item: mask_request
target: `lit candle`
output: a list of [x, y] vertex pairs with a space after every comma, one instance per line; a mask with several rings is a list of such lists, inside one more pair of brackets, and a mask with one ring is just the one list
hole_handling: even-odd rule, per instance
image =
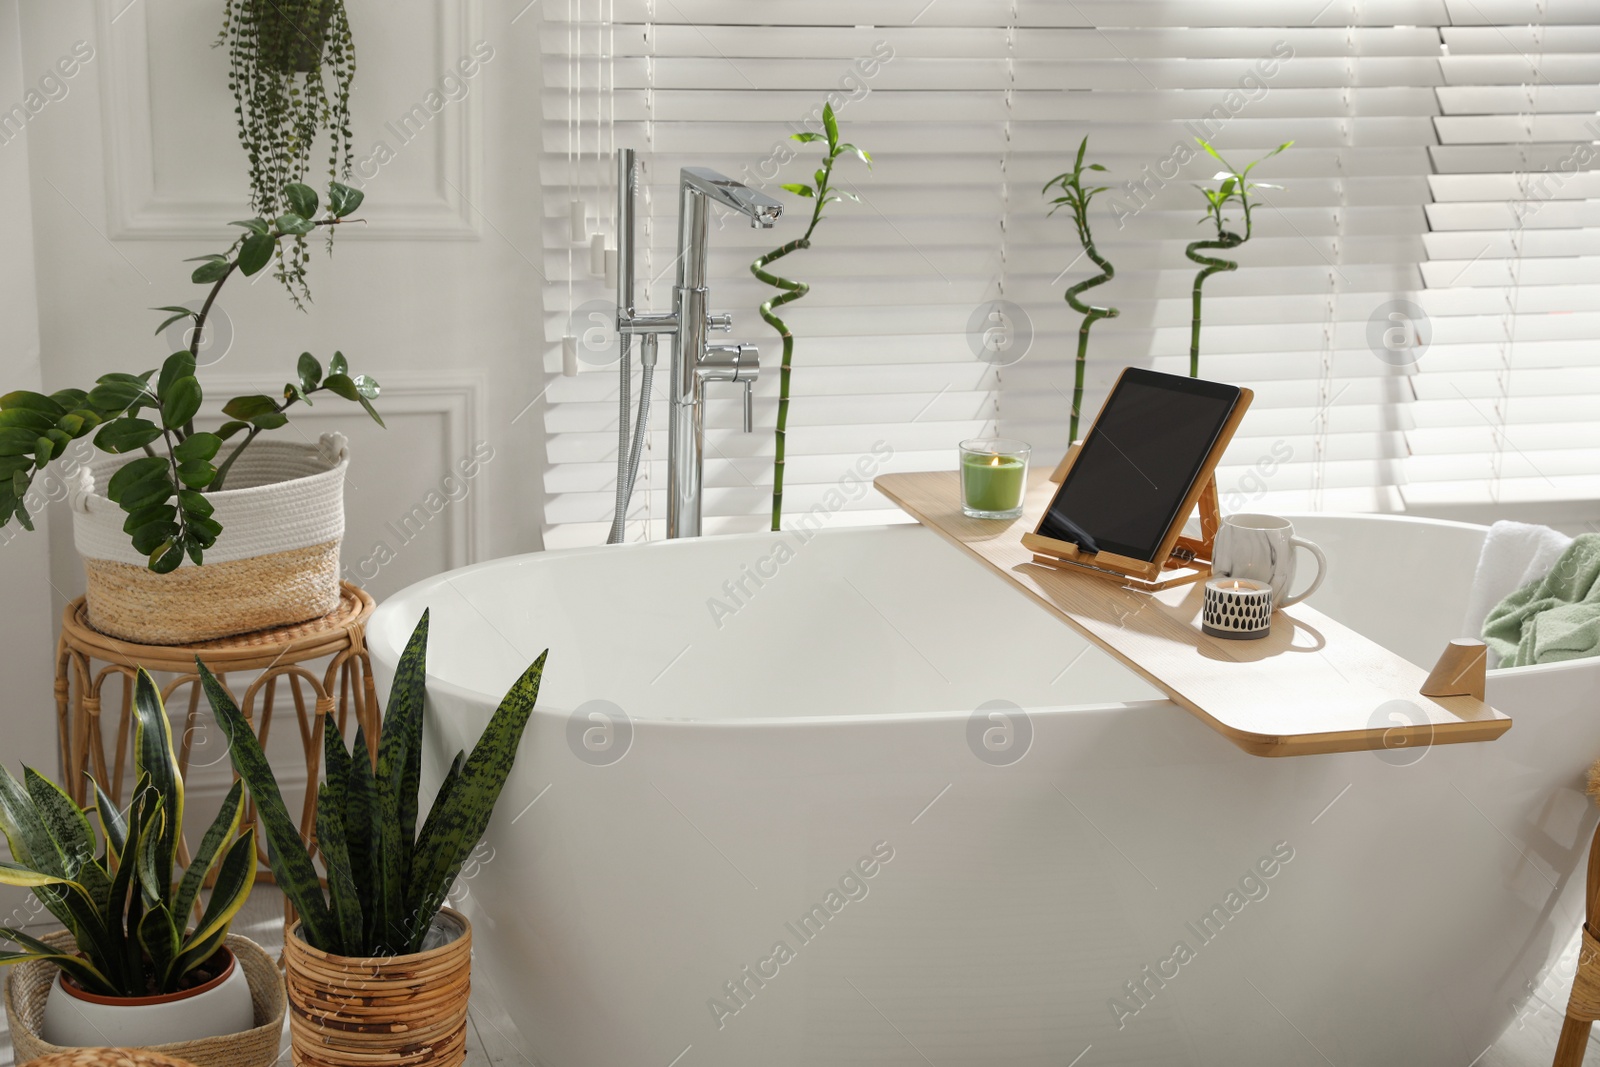
[[963, 512], [969, 516], [983, 518], [1014, 518], [1021, 514], [1030, 449], [1024, 442], [999, 439], [982, 439], [963, 442], [961, 446], [961, 487]]

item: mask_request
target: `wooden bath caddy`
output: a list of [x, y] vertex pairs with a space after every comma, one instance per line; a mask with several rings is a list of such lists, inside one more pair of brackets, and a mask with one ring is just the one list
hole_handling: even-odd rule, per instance
[[1201, 633], [1199, 621], [1204, 586], [1193, 581], [1154, 589], [1076, 567], [1052, 566], [1038, 561], [1021, 536], [1036, 527], [1056, 488], [1040, 470], [1031, 477], [1022, 517], [1012, 521], [970, 520], [960, 512], [958, 472], [885, 474], [874, 480], [877, 488], [923, 524], [984, 563], [1248, 753], [1263, 756], [1287, 756], [1494, 740], [1512, 726], [1511, 719], [1483, 702], [1483, 659], [1462, 643], [1451, 643], [1432, 674], [1304, 604], [1277, 613], [1268, 638], [1246, 642], [1214, 639]]

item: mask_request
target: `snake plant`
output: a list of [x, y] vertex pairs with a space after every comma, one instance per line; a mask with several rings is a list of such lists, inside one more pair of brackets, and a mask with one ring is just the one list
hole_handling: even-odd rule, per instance
[[[1193, 281], [1190, 357], [1190, 377], [1199, 377], [1199, 344], [1202, 322], [1201, 307], [1203, 282], [1214, 273], [1237, 270], [1238, 262], [1200, 253], [1202, 249], [1233, 250], [1250, 239], [1252, 232], [1250, 192], [1257, 188], [1281, 188], [1270, 184], [1248, 182], [1248, 175], [1255, 166], [1289, 148], [1294, 142], [1285, 142], [1240, 170], [1229, 164], [1205, 139], [1195, 138], [1198, 144], [1227, 169], [1213, 177], [1220, 184], [1215, 189], [1197, 186], [1206, 198], [1208, 208], [1199, 223], [1214, 222], [1216, 237], [1192, 242], [1186, 246], [1186, 257], [1201, 267]], [[1243, 234], [1228, 229], [1224, 211], [1233, 200], [1238, 201], [1243, 223]]]
[[536, 700], [547, 652], [540, 655], [508, 692], [470, 754], [456, 753], [419, 832], [417, 827], [428, 621], [425, 611], [399, 660], [374, 762], [370, 757], [364, 727], [357, 727], [353, 752], [348, 752], [333, 717], [323, 716], [326, 781], [318, 787], [314, 841], [327, 873], [327, 891], [321, 887], [311, 851], [289, 814], [259, 742], [229, 695], [202, 663], [198, 667], [205, 692], [228, 739], [232, 765], [247, 784], [270, 848], [269, 861], [279, 886], [298, 911], [305, 940], [314, 948], [345, 957], [380, 957], [418, 952], [461, 867], [484, 834]]
[[1107, 169], [1098, 163], [1084, 164], [1088, 139], [1085, 135], [1078, 149], [1073, 170], [1056, 176], [1046, 183], [1041, 192], [1046, 193], [1058, 186], [1063, 194], [1050, 201], [1053, 206], [1048, 214], [1052, 215], [1064, 205], [1071, 211], [1079, 241], [1085, 253], [1100, 269], [1099, 273], [1067, 289], [1063, 297], [1071, 308], [1083, 316], [1079, 329], [1070, 420], [1069, 441], [1077, 441], [1084, 387], [1089, 333], [1093, 324], [1101, 319], [1118, 317], [1118, 308], [1087, 305], [1079, 299], [1081, 293], [1111, 280], [1115, 273], [1111, 263], [1098, 253], [1093, 240], [1088, 213], [1093, 196], [1108, 190], [1106, 186], [1083, 188], [1082, 177], [1084, 170], [1102, 172]]
[[[115, 998], [177, 993], [208, 973], [202, 969], [221, 946], [232, 920], [248, 896], [257, 876], [254, 828], [239, 833], [243, 788], [235, 782], [185, 870], [175, 869], [185, 808], [184, 787], [173, 750], [171, 729], [157, 687], [142, 669], [135, 679], [134, 765], [138, 782], [126, 814], [120, 811], [91, 777], [96, 804], [83, 810], [61, 789], [28, 767], [21, 782], [0, 766], [0, 823], [14, 860], [0, 863], [0, 883], [30, 888], [73, 935], [77, 952], [56, 948], [12, 927], [0, 927], [0, 940], [14, 944], [19, 951], [0, 952], [0, 964], [41, 958], [57, 965], [83, 990]], [[203, 883], [215, 868], [216, 883], [195, 927], [187, 926]], [[86, 812], [96, 810], [106, 849], [100, 855]]]
[[870, 154], [850, 143], [841, 142], [837, 120], [831, 104], [824, 104], [822, 115], [824, 132], [804, 131], [790, 135], [792, 140], [805, 143], [825, 141], [827, 149], [821, 167], [814, 173], [814, 184], [794, 183], [781, 185], [784, 190], [815, 201], [808, 227], [803, 235], [761, 256], [751, 264], [750, 271], [758, 280], [784, 291], [760, 305], [760, 316], [779, 333], [782, 340], [782, 355], [780, 371], [780, 394], [775, 435], [775, 458], [771, 529], [776, 532], [781, 528], [787, 425], [794, 337], [786, 323], [774, 313], [777, 308], [800, 299], [809, 292], [809, 284], [775, 275], [766, 269], [773, 262], [797, 250], [810, 248], [812, 236], [821, 220], [827, 204], [847, 199], [859, 203], [859, 197], [851, 191], [834, 188], [830, 183], [835, 162], [846, 153], [856, 156], [871, 168]]

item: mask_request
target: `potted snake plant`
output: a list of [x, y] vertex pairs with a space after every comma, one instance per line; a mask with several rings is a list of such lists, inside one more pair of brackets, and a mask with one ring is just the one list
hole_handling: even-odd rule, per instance
[[[274, 975], [271, 961], [253, 942], [229, 934], [230, 923], [249, 895], [256, 876], [255, 834], [251, 827], [241, 831], [242, 787], [235, 782], [186, 867], [178, 862], [184, 827], [185, 793], [160, 692], [142, 669], [135, 678], [134, 766], [137, 784], [127, 809], [120, 809], [92, 778], [94, 805], [81, 809], [59, 786], [27, 767], [21, 782], [0, 766], [0, 824], [13, 860], [0, 863], [0, 883], [28, 888], [67, 930], [40, 938], [12, 926], [0, 927], [0, 940], [15, 947], [0, 953], [0, 963], [21, 964], [8, 975], [7, 1006], [18, 1063], [51, 1052], [54, 1046], [164, 1047], [185, 1042], [184, 1056], [196, 1062], [221, 1060], [219, 1040], [228, 1044], [228, 1062], [270, 1062], [281, 1018], [257, 1020], [248, 965], [258, 975]], [[202, 887], [210, 878], [214, 887], [202, 906]], [[100, 826], [98, 840], [88, 818], [92, 810]]]
[[[416, 1063], [450, 1067], [464, 1061], [472, 930], [466, 917], [443, 905], [458, 874], [485, 831], [537, 698], [547, 653], [540, 655], [508, 692], [470, 754], [458, 751], [418, 829], [428, 616], [425, 611], [400, 659], [374, 755], [362, 726], [348, 752], [333, 717], [322, 717], [326, 779], [318, 788], [314, 845], [303, 841], [255, 735], [224, 688], [197, 659], [202, 684], [229, 742], [231, 763], [248, 787], [268, 842], [271, 870], [299, 916], [285, 933], [284, 959], [291, 1012], [291, 1040], [296, 1067], [356, 1067]], [[322, 857], [326, 889], [313, 862], [314, 852]]]

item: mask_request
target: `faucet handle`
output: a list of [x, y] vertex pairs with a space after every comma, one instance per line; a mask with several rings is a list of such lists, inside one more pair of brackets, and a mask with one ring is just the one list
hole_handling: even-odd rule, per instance
[[730, 313], [707, 314], [707, 326], [709, 330], [723, 331], [725, 332], [731, 330], [733, 323], [733, 319]]
[[743, 387], [743, 433], [753, 433], [753, 380], [745, 379], [740, 383]]

